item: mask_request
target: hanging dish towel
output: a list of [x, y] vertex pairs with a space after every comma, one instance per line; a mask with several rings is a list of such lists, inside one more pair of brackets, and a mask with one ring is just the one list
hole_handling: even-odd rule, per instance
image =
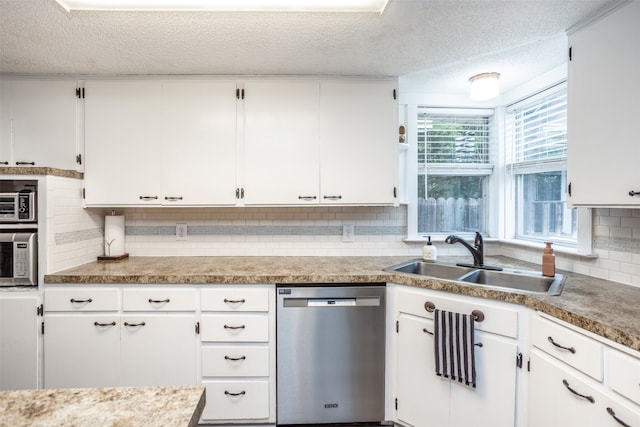
[[476, 387], [474, 332], [474, 316], [435, 309], [434, 326], [435, 351], [435, 366], [436, 374], [465, 384], [474, 388]]

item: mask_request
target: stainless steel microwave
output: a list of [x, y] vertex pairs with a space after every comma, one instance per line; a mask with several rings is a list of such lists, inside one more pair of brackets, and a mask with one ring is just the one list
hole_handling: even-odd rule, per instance
[[36, 286], [38, 281], [37, 274], [37, 233], [31, 232], [0, 232], [0, 287], [23, 286]]
[[36, 192], [29, 190], [22, 190], [24, 191], [10, 192], [4, 192], [0, 193], [0, 223], [13, 223], [36, 222], [37, 218], [36, 209]]

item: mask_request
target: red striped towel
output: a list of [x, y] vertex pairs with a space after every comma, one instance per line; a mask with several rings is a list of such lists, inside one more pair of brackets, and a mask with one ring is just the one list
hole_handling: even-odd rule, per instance
[[434, 319], [435, 325], [434, 329], [435, 349], [435, 366], [436, 374], [475, 388], [476, 384], [474, 333], [474, 316], [459, 313], [444, 311], [436, 309]]

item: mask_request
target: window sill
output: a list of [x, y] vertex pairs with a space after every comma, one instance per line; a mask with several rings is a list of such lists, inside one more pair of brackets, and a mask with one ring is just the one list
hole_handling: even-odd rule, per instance
[[[401, 240], [406, 243], [425, 243], [428, 241], [427, 237], [408, 237]], [[431, 241], [437, 243], [444, 243], [444, 241], [449, 234], [432, 234], [431, 237]], [[456, 233], [456, 235], [462, 238], [471, 242], [474, 240], [475, 236], [474, 234], [460, 233]], [[499, 240], [495, 238], [483, 237], [483, 242], [499, 242]]]
[[[594, 253], [589, 253], [579, 252], [577, 248], [571, 248], [559, 245], [554, 245], [553, 249], [555, 253], [570, 255], [591, 259], [595, 259], [598, 258], [598, 254]], [[537, 249], [541, 250], [545, 247], [544, 243], [533, 242], [514, 239], [503, 239], [501, 240], [493, 240], [503, 244], [528, 248], [533, 249]]]

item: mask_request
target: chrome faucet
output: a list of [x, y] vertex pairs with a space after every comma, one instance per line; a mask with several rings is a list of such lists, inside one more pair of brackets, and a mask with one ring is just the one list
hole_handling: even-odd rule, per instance
[[483, 249], [484, 251], [483, 239], [480, 233], [476, 232], [474, 243], [474, 248], [467, 242], [461, 238], [455, 235], [450, 235], [443, 241], [448, 244], [460, 243], [470, 251], [472, 255], [474, 260], [473, 265], [475, 267], [484, 267], [484, 256]]

